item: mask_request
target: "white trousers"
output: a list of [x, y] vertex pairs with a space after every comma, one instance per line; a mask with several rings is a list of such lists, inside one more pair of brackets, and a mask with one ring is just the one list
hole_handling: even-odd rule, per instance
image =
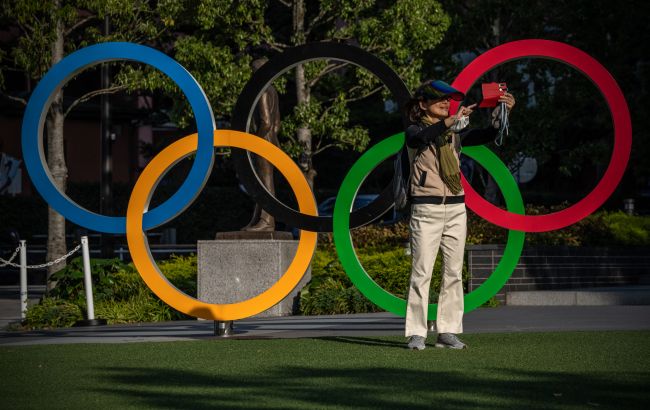
[[442, 266], [442, 280], [437, 309], [436, 327], [437, 333], [462, 333], [462, 323], [464, 307], [462, 280], [462, 272], [467, 226], [467, 219], [465, 203], [444, 205], [412, 204], [410, 224], [410, 241], [412, 257], [412, 266], [406, 316], [405, 336], [427, 336], [427, 316], [430, 284], [434, 265], [439, 248], [442, 250], [443, 259]]

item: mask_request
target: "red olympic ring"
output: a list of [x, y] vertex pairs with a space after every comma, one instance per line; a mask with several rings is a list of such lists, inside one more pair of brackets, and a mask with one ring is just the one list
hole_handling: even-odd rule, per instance
[[[616, 188], [623, 175], [629, 159], [632, 140], [632, 128], [628, 106], [621, 90], [613, 77], [601, 64], [581, 50], [563, 43], [546, 40], [521, 40], [504, 44], [489, 50], [479, 56], [464, 68], [452, 84], [453, 87], [465, 93], [481, 75], [500, 64], [517, 59], [528, 57], [542, 57], [562, 62], [580, 71], [594, 82], [605, 98], [613, 119], [615, 142], [609, 165], [602, 179], [592, 191], [582, 200], [568, 208], [551, 214], [533, 216], [515, 214], [499, 208], [482, 198], [470, 185], [461, 174], [467, 205], [480, 216], [494, 224], [509, 229], [528, 232], [541, 232], [559, 229], [577, 222], [590, 214], [603, 204]], [[453, 100], [449, 111], [452, 115], [456, 112], [459, 103]]]

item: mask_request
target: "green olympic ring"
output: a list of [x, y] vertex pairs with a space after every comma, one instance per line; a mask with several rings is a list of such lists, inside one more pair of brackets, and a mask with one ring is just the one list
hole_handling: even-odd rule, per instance
[[[383, 140], [365, 152], [353, 166], [345, 177], [336, 199], [333, 216], [333, 236], [336, 250], [344, 270], [358, 290], [371, 301], [382, 308], [399, 316], [406, 316], [406, 301], [388, 292], [377, 284], [362, 267], [354, 250], [351, 236], [349, 218], [354, 200], [361, 185], [369, 173], [384, 160], [397, 153], [404, 145], [404, 133], [399, 133]], [[468, 312], [480, 306], [497, 293], [510, 277], [519, 260], [525, 240], [525, 232], [510, 230], [503, 256], [492, 275], [478, 288], [464, 296], [465, 306], [464, 311]], [[493, 152], [483, 146], [465, 147], [462, 152], [491, 172], [492, 176], [503, 193], [508, 211], [523, 215], [525, 211], [522, 198], [515, 181], [507, 168]], [[437, 304], [428, 304], [428, 316], [431, 321], [436, 318]]]

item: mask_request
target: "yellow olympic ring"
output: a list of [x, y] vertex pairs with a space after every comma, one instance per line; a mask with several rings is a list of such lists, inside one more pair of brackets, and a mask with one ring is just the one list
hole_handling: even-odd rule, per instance
[[[151, 160], [138, 179], [129, 200], [126, 216], [126, 234], [129, 248], [134, 265], [149, 288], [163, 301], [177, 310], [189, 315], [206, 319], [224, 321], [237, 320], [255, 315], [271, 307], [279, 302], [291, 292], [299, 282], [308, 268], [315, 250], [318, 233], [302, 230], [296, 255], [285, 273], [274, 285], [260, 294], [247, 300], [230, 304], [214, 304], [201, 301], [182, 292], [167, 280], [157, 267], [148, 247], [148, 242], [143, 230], [143, 215], [148, 208], [151, 197], [158, 183], [169, 169], [182, 158], [195, 152], [198, 142], [197, 134], [192, 134], [173, 143]], [[296, 196], [300, 211], [313, 216], [317, 216], [316, 203], [311, 190], [304, 176], [292, 159], [276, 146], [260, 138], [247, 133], [230, 130], [214, 130], [214, 146], [229, 146], [249, 150], [268, 160], [285, 176]]]

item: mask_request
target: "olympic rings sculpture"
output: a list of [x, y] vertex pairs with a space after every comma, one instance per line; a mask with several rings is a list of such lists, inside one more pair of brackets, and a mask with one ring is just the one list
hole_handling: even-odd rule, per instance
[[[294, 66], [315, 59], [332, 59], [352, 63], [373, 73], [386, 85], [400, 107], [410, 96], [409, 91], [396, 73], [379, 58], [358, 48], [337, 43], [315, 43], [292, 48], [271, 59], [254, 74], [244, 88], [235, 106], [232, 120], [233, 130], [216, 130], [213, 114], [205, 93], [192, 75], [173, 59], [151, 48], [131, 43], [109, 42], [86, 47], [71, 54], [49, 70], [32, 93], [23, 118], [22, 137], [23, 154], [27, 170], [36, 188], [49, 205], [68, 219], [83, 227], [105, 233], [125, 233], [134, 264], [146, 284], [160, 299], [181, 312], [200, 318], [224, 321], [235, 320], [255, 315], [278, 303], [292, 291], [307, 270], [316, 247], [317, 232], [333, 232], [336, 250], [346, 272], [360, 292], [383, 309], [404, 317], [406, 302], [384, 290], [365, 272], [354, 252], [350, 229], [370, 223], [393, 206], [391, 185], [387, 186], [373, 203], [352, 212], [352, 205], [362, 182], [375, 167], [398, 152], [404, 144], [404, 133], [384, 139], [366, 151], [348, 172], [338, 193], [333, 217], [318, 216], [313, 194], [299, 168], [286, 154], [269, 142], [248, 133], [252, 113], [263, 91], [272, 81]], [[108, 217], [81, 208], [56, 187], [47, 168], [42, 139], [44, 121], [53, 95], [69, 79], [87, 67], [104, 62], [120, 60], [137, 61], [155, 67], [171, 78], [185, 94], [195, 114], [198, 132], [180, 139], [154, 157], [138, 178], [129, 200], [126, 217]], [[174, 218], [193, 202], [209, 177], [214, 159], [214, 146], [232, 146], [238, 174], [247, 192], [278, 220], [302, 229], [295, 258], [282, 277], [268, 289], [248, 300], [229, 304], [214, 304], [203, 302], [182, 292], [171, 284], [158, 269], [151, 255], [145, 232]], [[464, 148], [463, 153], [474, 159], [490, 172], [504, 195], [507, 211], [497, 208], [480, 197], [463, 178], [467, 204], [476, 213], [492, 223], [510, 229], [504, 255], [492, 275], [477, 289], [465, 295], [465, 311], [473, 310], [494, 295], [508, 280], [517, 264], [523, 248], [526, 232], [550, 231], [573, 224], [596, 210], [614, 190], [626, 169], [631, 147], [631, 121], [626, 101], [616, 82], [603, 66], [582, 51], [566, 44], [544, 40], [522, 40], [501, 45], [479, 56], [462, 71], [451, 85], [464, 92], [485, 72], [504, 62], [526, 57], [551, 58], [580, 70], [595, 83], [606, 99], [614, 121], [615, 145], [607, 171], [595, 189], [580, 202], [562, 211], [543, 216], [525, 216], [522, 198], [513, 177], [497, 156], [484, 146]], [[297, 198], [298, 212], [283, 204], [267, 191], [257, 176], [247, 152], [253, 152], [270, 161], [287, 179]], [[158, 182], [176, 162], [192, 153], [196, 155], [189, 174], [177, 192], [156, 208], [148, 210], [149, 203]], [[429, 304], [429, 319], [436, 318], [436, 304]], [[458, 103], [452, 102], [451, 114], [457, 110]]]

